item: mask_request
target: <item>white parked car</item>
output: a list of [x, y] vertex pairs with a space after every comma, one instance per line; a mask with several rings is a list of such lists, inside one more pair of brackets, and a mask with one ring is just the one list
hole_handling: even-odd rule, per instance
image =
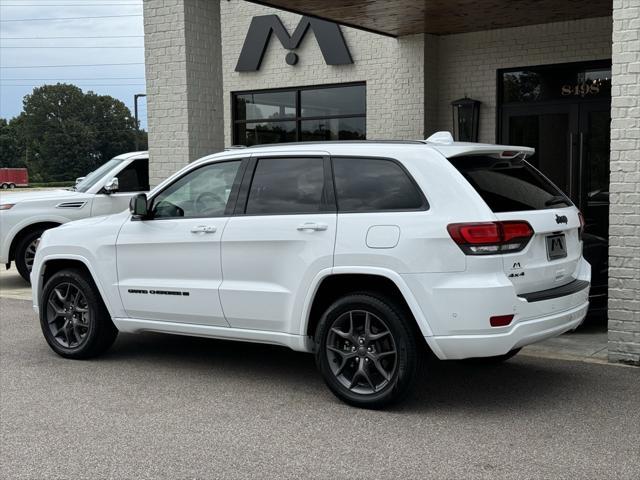
[[128, 212], [66, 224], [45, 233], [37, 251], [32, 276], [34, 302], [46, 341], [57, 354], [74, 359], [99, 355], [113, 343], [118, 332], [150, 331], [283, 345], [298, 351], [314, 352], [319, 369], [331, 391], [348, 403], [375, 409], [403, 397], [415, 382], [421, 356], [428, 349], [441, 359], [485, 357], [504, 361], [524, 346], [576, 328], [583, 321], [588, 305], [590, 266], [582, 257], [582, 216], [566, 196], [523, 159], [534, 152], [530, 148], [453, 142], [441, 133], [430, 140], [411, 142], [346, 142], [263, 146], [219, 153], [190, 164], [146, 195], [134, 197]]
[[13, 193], [0, 193], [0, 264], [6, 264], [8, 269], [12, 261], [15, 261], [17, 269], [23, 278], [28, 282], [38, 241], [44, 231], [67, 222], [84, 218], [115, 213], [126, 209], [132, 195], [149, 190], [148, 157], [147, 152], [134, 152], [118, 156], [108, 161], [94, 171], [78, 180], [74, 188]]

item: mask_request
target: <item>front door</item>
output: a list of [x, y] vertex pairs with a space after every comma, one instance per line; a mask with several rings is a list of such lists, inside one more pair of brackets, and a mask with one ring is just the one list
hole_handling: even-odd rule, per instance
[[126, 312], [131, 318], [220, 326], [228, 326], [223, 313], [218, 294], [218, 289], [222, 281], [220, 240], [228, 220], [227, 204], [234, 198], [231, 192], [242, 161], [234, 160], [209, 164], [190, 171], [169, 185], [153, 198], [150, 218], [141, 220], [132, 219], [123, 226], [117, 240], [117, 263], [119, 292]]

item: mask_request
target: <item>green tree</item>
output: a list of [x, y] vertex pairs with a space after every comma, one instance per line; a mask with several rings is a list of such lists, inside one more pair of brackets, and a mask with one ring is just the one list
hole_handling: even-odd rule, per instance
[[24, 150], [21, 146], [18, 135], [17, 126], [18, 122], [14, 120], [10, 122], [3, 118], [0, 118], [0, 167], [25, 167], [23, 154]]
[[77, 86], [65, 84], [38, 86], [31, 94], [24, 97], [23, 112], [8, 124], [16, 124], [12, 132], [19, 156], [29, 169], [31, 177], [34, 181], [56, 181], [71, 180], [79, 176], [84, 176], [112, 157], [135, 149], [137, 139], [140, 149], [146, 149], [146, 133], [139, 130], [131, 113], [124, 103], [110, 96], [98, 95], [92, 92], [85, 93]]

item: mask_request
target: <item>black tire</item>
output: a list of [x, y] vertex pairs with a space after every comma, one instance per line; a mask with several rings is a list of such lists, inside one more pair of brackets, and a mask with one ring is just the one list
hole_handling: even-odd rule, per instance
[[13, 189], [17, 186], [16, 185], [12, 183], [10, 184], [9, 185], [9, 189]]
[[[420, 350], [423, 346], [419, 340], [413, 320], [389, 299], [376, 294], [364, 292], [351, 294], [339, 299], [328, 308], [320, 320], [315, 334], [316, 364], [328, 387], [339, 399], [353, 406], [371, 409], [378, 409], [399, 401], [407, 395], [415, 384], [420, 365]], [[349, 332], [338, 327], [349, 321]], [[364, 330], [367, 316], [370, 320], [368, 334]], [[362, 369], [366, 374], [366, 385], [364, 373], [357, 373]], [[390, 353], [394, 348], [396, 353]]]
[[5, 189], [9, 188], [8, 187], [8, 184], [4, 183], [3, 183], [0, 188]]
[[464, 361], [472, 363], [483, 364], [499, 364], [504, 362], [510, 359], [516, 355], [521, 351], [521, 348], [517, 348], [512, 350], [505, 354], [496, 356], [486, 357], [471, 358]]
[[[18, 240], [15, 250], [14, 258], [17, 270], [24, 280], [30, 283], [30, 276], [33, 259], [30, 255], [30, 250], [33, 242], [38, 240], [46, 229], [38, 229], [27, 233]], [[29, 263], [28, 255], [32, 259]]]
[[[55, 273], [47, 282], [43, 290], [40, 300], [40, 323], [45, 339], [51, 348], [62, 357], [76, 359], [85, 359], [97, 356], [106, 351], [114, 342], [118, 334], [118, 330], [113, 323], [106, 307], [93, 280], [83, 271], [75, 269], [66, 269]], [[77, 309], [69, 308], [69, 312], [62, 311], [65, 302], [61, 300], [61, 296], [79, 299], [75, 294], [76, 290], [81, 292], [82, 297], [77, 302]]]

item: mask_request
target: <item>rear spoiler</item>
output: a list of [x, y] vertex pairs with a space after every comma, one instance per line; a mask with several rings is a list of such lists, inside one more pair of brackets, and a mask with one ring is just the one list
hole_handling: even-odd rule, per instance
[[438, 132], [423, 141], [424, 143], [436, 150], [447, 158], [472, 155], [482, 155], [508, 159], [520, 156], [524, 158], [531, 156], [535, 153], [535, 149], [530, 147], [507, 145], [486, 144], [482, 143], [462, 142], [454, 142], [452, 135], [448, 132]]

